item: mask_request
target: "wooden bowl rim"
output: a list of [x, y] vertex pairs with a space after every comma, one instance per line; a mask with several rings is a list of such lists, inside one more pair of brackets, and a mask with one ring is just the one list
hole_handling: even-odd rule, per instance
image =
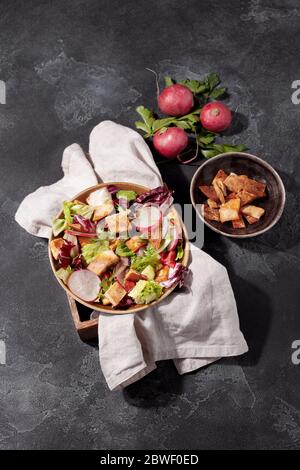
[[[164, 294], [158, 299], [148, 304], [130, 307], [126, 310], [114, 309], [112, 307], [98, 306], [96, 303], [84, 301], [74, 294], [71, 291], [56, 275], [56, 271], [54, 262], [50, 247], [50, 243], [55, 238], [52, 232], [48, 242], [48, 253], [51, 267], [57, 281], [69, 296], [76, 300], [76, 301], [93, 310], [108, 314], [117, 314], [121, 315], [135, 313], [155, 306], [169, 295], [177, 287], [178, 283], [171, 287], [165, 290]], [[116, 182], [112, 182], [100, 183], [91, 187], [87, 188], [74, 196], [71, 201], [78, 199], [88, 193], [109, 185], [114, 185], [121, 188], [123, 185], [130, 186], [134, 189], [138, 189], [144, 192], [151, 190], [148, 187], [130, 182]], [[179, 218], [183, 231], [185, 244], [184, 255], [182, 262], [184, 266], [188, 265], [190, 254], [190, 250], [187, 230], [180, 216], [174, 207]], [[63, 214], [63, 209], [61, 209], [55, 218], [60, 218]]]
[[[278, 222], [282, 215], [285, 206], [286, 198], [286, 193], [284, 185], [280, 176], [278, 173], [269, 163], [257, 156], [246, 152], [226, 152], [218, 155], [202, 163], [196, 171], [192, 179], [190, 186], [190, 195], [193, 206], [197, 214], [204, 223], [207, 226], [214, 231], [222, 235], [232, 238], [248, 238], [260, 235], [268, 231]], [[236, 157], [234, 156], [245, 157], [245, 159], [254, 161], [266, 168], [272, 173], [279, 187], [282, 196], [282, 200], [277, 213], [273, 220], [265, 227], [252, 233], [244, 234], [233, 234], [222, 231], [208, 222], [203, 216], [195, 200], [194, 194], [196, 187], [196, 181], [203, 168], [204, 167], [211, 164], [212, 161], [216, 161], [225, 157]]]

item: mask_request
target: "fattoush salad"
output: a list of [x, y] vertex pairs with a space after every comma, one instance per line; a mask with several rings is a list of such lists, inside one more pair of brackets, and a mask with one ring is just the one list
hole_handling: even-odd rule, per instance
[[138, 195], [134, 190], [125, 190], [111, 184], [91, 192], [85, 202], [77, 200], [63, 202], [63, 217], [55, 219], [53, 223], [53, 238], [50, 243], [50, 248], [54, 261], [56, 276], [66, 284], [72, 293], [82, 300], [88, 302], [95, 302], [114, 308], [127, 309], [134, 305], [149, 304], [162, 296], [165, 290], [176, 285], [182, 286], [189, 270], [182, 262], [184, 258], [185, 244], [181, 222], [177, 213], [172, 205], [173, 201], [172, 192], [164, 185]]

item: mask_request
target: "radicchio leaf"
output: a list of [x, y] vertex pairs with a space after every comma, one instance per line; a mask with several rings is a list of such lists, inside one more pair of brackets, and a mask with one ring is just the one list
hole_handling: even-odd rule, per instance
[[189, 269], [180, 263], [176, 263], [174, 267], [170, 268], [169, 273], [168, 280], [160, 283], [163, 287], [168, 288], [174, 285], [174, 283], [178, 283], [178, 287], [182, 287], [184, 284], [187, 276], [189, 272]]
[[73, 218], [73, 224], [79, 224], [81, 227], [81, 232], [88, 233], [94, 233], [96, 230], [95, 224], [90, 220], [84, 217], [79, 215], [75, 215]]
[[111, 184], [112, 185], [108, 185], [107, 188], [108, 192], [111, 194], [117, 193], [119, 190], [116, 186]]
[[80, 254], [73, 259], [71, 266], [72, 267], [74, 271], [80, 270], [85, 268], [82, 257], [82, 255]]
[[58, 263], [59, 267], [66, 268], [70, 265], [72, 260], [71, 255], [71, 251], [72, 249], [75, 245], [72, 243], [66, 240], [64, 240], [64, 242], [62, 246], [59, 251], [58, 259]]
[[155, 203], [160, 206], [160, 205], [164, 204], [167, 200], [171, 200], [172, 194], [173, 192], [169, 190], [166, 184], [163, 184], [163, 185], [141, 194], [136, 198], [136, 202], [139, 203], [144, 204], [151, 203]]

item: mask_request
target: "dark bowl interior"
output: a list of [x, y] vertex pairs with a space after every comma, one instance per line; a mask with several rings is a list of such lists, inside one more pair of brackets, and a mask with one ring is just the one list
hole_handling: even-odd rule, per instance
[[[285, 202], [285, 190], [281, 179], [278, 174], [268, 163], [257, 157], [250, 154], [238, 152], [222, 154], [207, 161], [199, 167], [194, 176], [191, 185], [191, 200], [198, 214], [205, 224], [214, 230], [227, 236], [243, 238], [258, 235], [267, 231], [278, 221], [282, 213]], [[265, 208], [265, 213], [261, 219], [257, 223], [250, 225], [246, 223], [246, 229], [234, 229], [230, 222], [223, 223], [214, 221], [204, 220], [200, 210], [201, 206], [207, 199], [199, 189], [199, 185], [210, 185], [214, 177], [219, 169], [223, 169], [227, 173], [245, 174], [249, 177], [258, 181], [266, 183], [267, 187], [265, 198], [255, 200], [251, 204]]]

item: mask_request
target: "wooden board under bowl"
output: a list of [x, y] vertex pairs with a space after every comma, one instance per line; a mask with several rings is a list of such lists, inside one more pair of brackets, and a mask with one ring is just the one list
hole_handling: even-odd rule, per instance
[[[60, 238], [52, 235], [49, 239], [49, 244], [48, 248], [50, 263], [56, 279], [64, 290], [66, 292], [75, 326], [79, 334], [82, 339], [91, 339], [97, 337], [97, 326], [98, 320], [81, 320], [77, 303], [81, 304], [89, 309], [112, 314], [122, 314], [135, 313], [157, 304], [169, 295], [176, 288], [176, 284], [170, 288], [165, 290], [164, 294], [158, 299], [147, 305], [138, 305], [124, 309], [115, 309], [109, 306], [104, 306], [96, 302], [86, 302], [81, 299], [72, 293], [68, 287], [55, 275], [56, 270], [55, 261], [52, 256], [50, 248], [50, 242], [55, 238]], [[96, 185], [85, 190], [73, 197], [71, 200], [78, 200], [84, 203], [91, 192], [109, 185], [114, 185], [121, 189], [128, 190], [134, 190], [138, 195], [150, 189], [146, 187], [132, 183], [120, 182], [109, 182]], [[189, 261], [189, 249], [188, 234], [185, 226], [178, 213], [177, 213], [183, 229], [184, 249], [184, 256], [182, 262], [183, 266], [187, 266]], [[63, 210], [61, 210], [57, 216], [57, 218], [63, 218]]]

